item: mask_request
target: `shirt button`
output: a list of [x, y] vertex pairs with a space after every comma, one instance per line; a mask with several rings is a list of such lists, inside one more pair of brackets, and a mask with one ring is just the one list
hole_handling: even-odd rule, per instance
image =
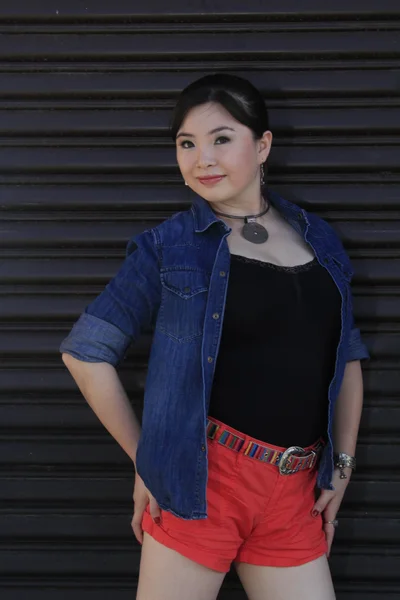
[[225, 277], [226, 276], [226, 272], [224, 271], [220, 271], [220, 275], [221, 277]]
[[205, 452], [206, 448], [204, 444], [203, 446], [202, 444], [201, 449], [204, 453]]
[[210, 355], [207, 360], [208, 360], [208, 363], [212, 363], [213, 361], [213, 359]]
[[218, 320], [220, 316], [219, 313], [215, 313], [214, 312], [213, 317], [214, 320]]

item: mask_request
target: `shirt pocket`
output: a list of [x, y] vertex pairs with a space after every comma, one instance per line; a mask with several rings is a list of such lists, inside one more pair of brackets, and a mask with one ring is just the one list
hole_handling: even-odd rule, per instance
[[186, 268], [175, 268], [161, 271], [162, 295], [160, 309], [157, 323], [159, 329], [172, 338], [180, 342], [189, 341], [202, 335], [209, 287], [209, 277], [206, 272], [199, 270], [193, 270]]

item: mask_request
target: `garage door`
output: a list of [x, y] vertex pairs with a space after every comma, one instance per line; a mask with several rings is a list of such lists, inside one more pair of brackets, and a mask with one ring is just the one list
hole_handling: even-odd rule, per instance
[[[167, 133], [168, 119], [177, 94], [187, 84], [205, 73], [226, 71], [247, 77], [262, 90], [269, 108], [274, 139], [269, 178], [272, 189], [327, 219], [340, 234], [355, 266], [354, 294], [356, 318], [371, 352], [371, 360], [365, 367], [365, 406], [357, 453], [359, 466], [346, 496], [331, 563], [339, 600], [394, 600], [400, 597], [400, 449], [398, 444], [400, 423], [400, 86], [400, 7], [399, 2], [290, 0], [129, 2], [63, 0], [34, 2], [15, 0], [0, 6], [0, 192], [1, 196], [0, 327], [0, 595], [3, 600], [132, 600], [137, 581], [140, 552], [131, 532], [133, 469], [125, 454], [99, 424], [61, 362], [57, 347], [80, 313], [119, 268], [128, 238], [188, 206], [190, 199], [175, 164], [175, 152]], [[134, 347], [120, 372], [133, 404], [140, 414], [151, 331]], [[233, 571], [226, 579], [219, 598], [233, 600], [246, 598]]]

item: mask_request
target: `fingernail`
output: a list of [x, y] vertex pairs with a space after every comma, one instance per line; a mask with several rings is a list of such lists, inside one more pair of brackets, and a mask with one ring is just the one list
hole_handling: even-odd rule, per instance
[[159, 525], [161, 521], [160, 517], [155, 517], [154, 519], [154, 523], [158, 525]]
[[319, 512], [317, 509], [314, 509], [311, 514], [313, 514], [311, 515], [315, 518], [318, 517], [320, 513]]

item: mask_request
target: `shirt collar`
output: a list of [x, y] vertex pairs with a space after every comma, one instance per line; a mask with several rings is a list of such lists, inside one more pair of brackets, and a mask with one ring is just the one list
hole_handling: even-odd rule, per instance
[[[268, 198], [271, 203], [282, 215], [299, 233], [303, 233], [303, 223], [308, 221], [304, 210], [295, 204], [289, 201], [284, 199], [276, 193], [268, 189]], [[206, 200], [200, 196], [196, 194], [191, 209], [193, 213], [195, 231], [198, 233], [206, 231], [212, 224], [218, 222], [222, 223], [226, 230], [230, 232], [230, 228], [215, 214]]]
[[[193, 214], [194, 220], [194, 225], [196, 233], [205, 232], [214, 222], [221, 222], [221, 221], [211, 208], [208, 202], [203, 198], [196, 194], [195, 195], [191, 209]], [[223, 223], [226, 228], [228, 227]]]

